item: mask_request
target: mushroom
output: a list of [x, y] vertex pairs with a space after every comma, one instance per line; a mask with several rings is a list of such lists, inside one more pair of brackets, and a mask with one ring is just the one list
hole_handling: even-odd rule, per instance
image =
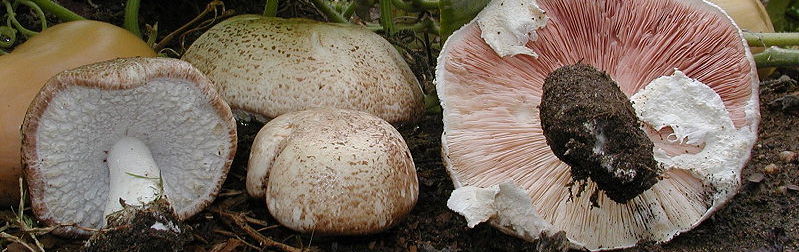
[[[642, 241], [664, 242], [695, 227], [725, 204], [739, 190], [741, 170], [749, 158], [759, 122], [757, 77], [752, 57], [739, 29], [723, 11], [705, 1], [681, 0], [603, 1], [559, 0], [494, 0], [471, 22], [452, 35], [441, 50], [436, 71], [437, 90], [443, 110], [442, 156], [456, 189], [446, 205], [465, 216], [470, 227], [486, 220], [504, 232], [529, 240], [563, 231], [574, 248], [601, 250], [631, 247]], [[517, 200], [519, 195], [526, 195], [527, 201]]]
[[253, 15], [244, 15], [231, 18], [216, 25], [201, 36], [193, 43], [182, 57], [206, 74], [216, 85], [217, 89], [231, 107], [271, 118], [288, 112], [327, 107], [364, 111], [375, 115], [393, 124], [411, 121], [423, 112], [423, 95], [420, 85], [405, 61], [388, 41], [361, 26], [323, 23], [310, 20], [273, 18]]
[[[236, 147], [236, 128], [231, 111], [211, 87], [211, 82], [189, 64], [180, 60], [161, 58], [125, 58], [88, 65], [59, 73], [47, 82], [30, 106], [22, 127], [22, 157], [33, 211], [35, 215], [47, 225], [72, 224], [87, 228], [102, 228], [105, 224], [105, 217], [128, 206], [144, 207], [157, 198], [166, 200], [178, 219], [185, 219], [200, 211], [212, 202], [221, 187], [231, 164]], [[57, 230], [65, 236], [84, 236], [90, 233], [75, 226]]]
[[88, 20], [83, 20], [63, 23], [50, 27], [16, 47], [11, 53], [0, 57], [0, 114], [0, 175], [0, 206], [15, 205], [19, 199], [19, 179], [22, 175], [21, 158], [21, 139], [20, 128], [29, 105], [46, 81], [57, 73], [83, 65], [115, 58], [140, 56], [155, 57], [156, 53], [141, 39], [124, 29], [108, 23]]
[[302, 232], [310, 232], [316, 235], [360, 235], [380, 232], [398, 223], [415, 205], [418, 195], [418, 182], [414, 164], [409, 150], [402, 137], [390, 124], [379, 118], [364, 112], [338, 109], [312, 109], [282, 115], [267, 123], [259, 132], [252, 145], [247, 177], [247, 191], [254, 198], [264, 199], [270, 212], [278, 222], [291, 229]]

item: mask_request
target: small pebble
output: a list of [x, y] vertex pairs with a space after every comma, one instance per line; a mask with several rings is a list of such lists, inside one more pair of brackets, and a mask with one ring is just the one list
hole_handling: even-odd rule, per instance
[[758, 183], [762, 182], [764, 179], [764, 175], [761, 173], [755, 173], [751, 175], [746, 179], [750, 182], [757, 183]]
[[771, 175], [779, 173], [781, 169], [780, 168], [780, 167], [773, 163], [771, 163], [764, 168], [764, 172], [767, 174], [771, 174]]
[[790, 151], [784, 151], [779, 153], [779, 157], [781, 161], [788, 163], [796, 161], [798, 156], [799, 156], [796, 152]]

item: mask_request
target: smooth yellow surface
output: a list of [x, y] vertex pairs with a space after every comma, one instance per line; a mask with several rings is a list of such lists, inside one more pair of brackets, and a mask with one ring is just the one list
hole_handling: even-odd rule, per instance
[[22, 173], [20, 155], [21, 141], [20, 126], [30, 103], [47, 80], [59, 72], [92, 63], [116, 58], [140, 56], [153, 57], [157, 54], [143, 41], [126, 30], [110, 24], [96, 21], [74, 21], [53, 26], [19, 46], [11, 53], [0, 57], [0, 206], [15, 204], [18, 200], [18, 179]]

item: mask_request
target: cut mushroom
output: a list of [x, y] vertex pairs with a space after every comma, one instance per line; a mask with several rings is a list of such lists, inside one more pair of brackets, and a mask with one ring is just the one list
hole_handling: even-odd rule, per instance
[[[741, 169], [747, 161], [754, 143], [759, 119], [757, 75], [751, 54], [734, 22], [717, 7], [704, 1], [678, 0], [602, 1], [558, 0], [494, 0], [485, 8], [495, 15], [504, 15], [502, 8], [528, 7], [527, 14], [496, 18], [482, 14], [451, 36], [442, 49], [436, 71], [437, 89], [443, 110], [444, 132], [442, 136], [443, 159], [456, 187], [448, 206], [467, 217], [471, 225], [486, 220], [504, 232], [529, 240], [563, 231], [574, 247], [595, 250], [631, 247], [642, 241], [665, 242], [699, 224], [726, 203], [739, 190]], [[504, 37], [531, 39], [524, 44], [532, 53], [499, 56], [506, 51], [495, 51], [496, 43], [519, 44], [515, 41], [485, 34], [515, 33]], [[530, 205], [500, 200], [519, 191], [524, 191], [530, 199]], [[479, 19], [523, 19], [496, 26]], [[523, 21], [545, 20], [543, 28]]]
[[335, 109], [313, 109], [305, 111], [289, 113], [278, 117], [266, 124], [258, 134], [252, 146], [247, 178], [247, 190], [252, 197], [265, 199], [269, 212], [283, 225], [297, 231], [312, 233], [316, 235], [360, 235], [380, 232], [398, 223], [415, 205], [418, 195], [418, 182], [411, 154], [401, 135], [389, 124], [381, 119], [363, 112]]
[[391, 123], [401, 123], [415, 120], [423, 111], [423, 96], [421, 87], [405, 61], [389, 42], [372, 32], [359, 26], [322, 23], [310, 20], [273, 18], [251, 15], [245, 15], [229, 19], [215, 26], [196, 40], [181, 58], [191, 63], [213, 80], [220, 93], [233, 108], [255, 113], [271, 119], [285, 113], [313, 108], [336, 108], [357, 110], [373, 114]]
[[[104, 227], [106, 215], [122, 209], [125, 205], [138, 206], [145, 205], [158, 198], [165, 198], [179, 219], [184, 219], [198, 212], [211, 203], [224, 181], [236, 148], [236, 130], [231, 111], [212, 88], [210, 81], [188, 63], [178, 60], [159, 58], [129, 58], [96, 63], [60, 73], [47, 82], [30, 107], [23, 123], [23, 159], [33, 211], [41, 220], [50, 225], [74, 223], [80, 227], [93, 228]], [[58, 230], [64, 235], [88, 235], [86, 231], [72, 227]]]

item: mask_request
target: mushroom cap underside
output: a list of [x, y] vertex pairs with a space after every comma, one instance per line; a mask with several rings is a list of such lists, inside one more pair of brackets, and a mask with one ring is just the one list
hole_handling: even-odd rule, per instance
[[[126, 136], [138, 138], [148, 146], [160, 170], [163, 192], [178, 217], [184, 219], [198, 212], [211, 203], [220, 189], [231, 164], [236, 147], [236, 128], [230, 108], [220, 99], [207, 78], [189, 64], [180, 60], [161, 58], [124, 58], [84, 66], [63, 72], [50, 79], [30, 106], [23, 125], [23, 161], [33, 212], [48, 225], [74, 223], [81, 227], [99, 228], [104, 218], [103, 213], [109, 190], [109, 175], [106, 160], [109, 149], [119, 139]], [[58, 231], [66, 235], [87, 235], [86, 231], [71, 227]]]
[[[703, 1], [619, 1], [538, 0], [537, 4], [548, 16], [547, 24], [537, 31], [537, 39], [526, 44], [538, 57], [523, 55], [499, 57], [481, 37], [481, 27], [474, 21], [461, 28], [448, 39], [440, 55], [436, 72], [437, 90], [444, 111], [443, 158], [456, 188], [471, 186], [486, 188], [509, 181], [527, 192], [538, 215], [558, 229], [564, 231], [574, 246], [595, 250], [630, 247], [641, 241], [663, 242], [698, 225], [736, 193], [740, 184], [740, 171], [749, 157], [759, 119], [756, 72], [752, 57], [737, 27], [723, 11]], [[671, 167], [662, 174], [662, 179], [651, 188], [626, 204], [619, 204], [596, 192], [596, 184], [590, 181], [583, 185], [573, 183], [568, 166], [553, 154], [543, 135], [538, 110], [545, 78], [555, 69], [577, 63], [591, 65], [607, 73], [627, 96], [631, 96], [659, 77], [670, 75], [677, 69], [706, 85], [718, 94], [735, 128], [752, 136], [727, 154], [733, 159], [712, 170], [724, 181], [717, 181], [686, 167]], [[659, 130], [645, 129], [655, 146], [675, 156], [689, 146], [671, 144], [661, 137], [671, 134], [668, 128]], [[519, 236], [518, 232], [498, 225], [505, 232]]]

